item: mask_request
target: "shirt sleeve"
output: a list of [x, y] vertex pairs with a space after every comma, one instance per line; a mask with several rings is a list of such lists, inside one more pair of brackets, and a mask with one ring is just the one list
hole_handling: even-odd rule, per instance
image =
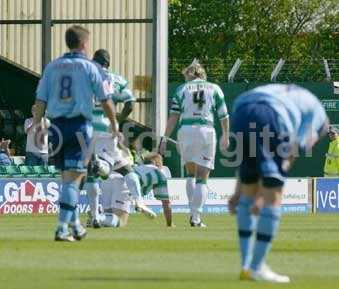
[[226, 104], [224, 95], [220, 87], [216, 86], [216, 89], [214, 95], [215, 102], [215, 106], [217, 113], [219, 121], [220, 120], [228, 118], [229, 116]]
[[123, 77], [119, 75], [113, 75], [114, 80], [116, 88], [118, 91], [118, 92], [122, 93], [123, 91], [123, 90], [127, 89], [128, 81]]
[[47, 103], [49, 95], [48, 90], [48, 86], [49, 72], [48, 66], [47, 66], [39, 82], [36, 92], [36, 99]]
[[33, 123], [33, 119], [31, 118], [27, 119], [26, 118], [24, 125], [24, 130], [26, 134], [28, 130], [32, 125]]
[[316, 109], [312, 108], [305, 114], [305, 112], [302, 117], [302, 121], [298, 131], [298, 136], [300, 148], [304, 150], [309, 148], [316, 142], [314, 141], [319, 139], [321, 132], [327, 120], [327, 116], [325, 111], [321, 104], [316, 104]]
[[178, 87], [174, 95], [171, 99], [170, 108], [170, 114], [174, 113], [175, 114], [181, 114], [182, 112], [182, 100], [181, 102], [182, 96], [182, 91], [183, 85], [182, 85]]
[[120, 101], [124, 103], [131, 102], [135, 102], [136, 100], [131, 90], [127, 88], [124, 88], [119, 95], [117, 95], [116, 94], [112, 97], [114, 101], [115, 97], [116, 96], [118, 97], [116, 98], [121, 100]]
[[178, 97], [174, 96], [171, 100], [170, 110], [170, 114], [181, 114], [181, 110], [180, 103], [178, 100]]
[[91, 73], [91, 79], [92, 85], [96, 100], [99, 101], [103, 101], [108, 99], [113, 92], [113, 87], [112, 83], [109, 79], [109, 78], [105, 76], [104, 71], [100, 68], [96, 66], [94, 66]]

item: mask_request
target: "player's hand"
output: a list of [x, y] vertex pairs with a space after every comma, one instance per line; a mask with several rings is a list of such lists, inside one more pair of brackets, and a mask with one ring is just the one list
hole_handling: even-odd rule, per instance
[[164, 156], [166, 151], [167, 146], [167, 142], [165, 137], [162, 137], [160, 141], [160, 142], [159, 146], [158, 151], [160, 155]]
[[124, 141], [124, 137], [122, 133], [118, 131], [114, 132], [112, 132], [112, 134], [113, 138], [117, 138], [118, 139], [118, 143], [122, 143]]
[[228, 207], [230, 214], [235, 214], [236, 212], [236, 208], [238, 204], [240, 198], [240, 194], [241, 193], [237, 192], [235, 193], [231, 196], [231, 197], [228, 202]]
[[225, 135], [222, 135], [221, 139], [220, 140], [220, 148], [221, 152], [226, 152], [229, 146], [229, 137]]

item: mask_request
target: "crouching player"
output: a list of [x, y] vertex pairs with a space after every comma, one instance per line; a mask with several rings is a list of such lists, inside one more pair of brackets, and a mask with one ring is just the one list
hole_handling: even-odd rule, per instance
[[[298, 149], [308, 150], [326, 133], [328, 125], [327, 117], [323, 107], [317, 98], [306, 89], [293, 85], [270, 84], [256, 88], [238, 97], [235, 102], [232, 120], [232, 129], [235, 134], [242, 137], [243, 144], [240, 149], [244, 159], [239, 167], [238, 182], [235, 194], [230, 198], [229, 205], [230, 211], [236, 213], [241, 256], [242, 270], [240, 276], [240, 280], [254, 280], [281, 283], [290, 283], [289, 277], [277, 274], [266, 265], [265, 261], [273, 240], [277, 233], [281, 215], [281, 206], [282, 192], [287, 171], [291, 166]], [[254, 219], [254, 215], [258, 217], [256, 223]], [[253, 236], [254, 240], [254, 247], [251, 240]]]
[[[167, 179], [171, 177], [170, 172], [167, 167], [163, 166], [162, 156], [156, 153], [155, 153], [151, 153], [145, 157], [145, 164], [135, 167], [135, 171], [139, 177], [141, 182], [143, 196], [147, 195], [153, 190], [154, 197], [162, 202], [162, 205], [167, 226], [171, 227], [174, 226], [172, 220], [172, 214], [167, 185]], [[106, 212], [101, 224], [104, 226], [114, 227], [127, 225], [128, 217], [130, 212], [131, 202], [128, 190], [122, 177], [115, 173], [111, 175], [109, 179], [101, 182], [101, 187], [103, 195], [103, 207]]]

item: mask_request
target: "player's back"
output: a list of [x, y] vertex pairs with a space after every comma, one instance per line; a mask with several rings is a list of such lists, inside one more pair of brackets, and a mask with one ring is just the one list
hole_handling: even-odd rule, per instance
[[37, 94], [38, 98], [47, 102], [47, 116], [51, 118], [65, 117], [69, 118], [81, 115], [88, 119], [92, 118], [93, 95], [97, 94], [98, 99], [103, 99], [107, 96], [104, 95], [102, 74], [97, 66], [82, 54], [74, 53], [67, 53], [50, 63], [46, 68], [43, 79], [43, 85], [39, 86]]
[[[103, 71], [104, 79], [108, 81], [108, 85], [111, 87], [110, 92], [111, 90], [110, 96], [112, 100], [115, 104], [128, 102], [131, 101], [135, 101], [133, 94], [128, 89], [128, 93], [121, 93], [126, 89], [128, 82], [125, 78], [117, 74], [112, 73], [108, 69], [104, 68], [101, 70]], [[110, 133], [111, 129], [110, 128], [110, 121], [106, 116], [101, 106], [96, 105], [93, 110], [93, 125], [94, 131], [100, 134]]]
[[143, 165], [145, 164], [141, 165], [138, 165], [135, 169], [136, 172], [140, 178], [143, 187], [147, 187], [161, 184], [165, 182], [167, 178], [166, 177], [160, 170], [157, 166], [150, 164]]
[[177, 103], [180, 110], [181, 116], [181, 124], [204, 124], [213, 125], [214, 119], [214, 112], [222, 108], [223, 113], [227, 114], [227, 110], [225, 105], [223, 93], [219, 86], [210, 82], [199, 79], [195, 79], [197, 80], [190, 81], [180, 86], [177, 90], [173, 100], [176, 104]]
[[248, 103], [265, 103], [271, 106], [273, 110], [277, 112], [281, 125], [285, 127], [291, 136], [296, 136], [297, 140], [301, 147], [305, 147], [309, 133], [311, 132], [315, 134], [323, 127], [327, 118], [325, 110], [318, 99], [312, 93], [305, 89], [295, 85], [269, 84], [270, 85], [261, 86], [247, 92], [238, 97], [234, 104], [234, 112]]

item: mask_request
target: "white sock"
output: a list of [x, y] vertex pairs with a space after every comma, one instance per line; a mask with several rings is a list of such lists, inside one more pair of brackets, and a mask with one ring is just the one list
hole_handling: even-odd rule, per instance
[[100, 188], [98, 182], [92, 182], [90, 183], [86, 183], [84, 188], [87, 192], [87, 195], [89, 202], [91, 214], [93, 219], [98, 219], [99, 217], [99, 196]]
[[133, 199], [138, 201], [142, 200], [141, 192], [141, 188], [140, 181], [138, 176], [135, 172], [131, 172], [124, 176], [124, 177], [126, 184]]
[[208, 188], [206, 182], [204, 181], [199, 180], [197, 181], [192, 201], [192, 207], [191, 212], [192, 216], [192, 220], [194, 223], [198, 223], [202, 222], [200, 217], [203, 209], [203, 206], [206, 201], [208, 192]]
[[114, 187], [112, 181], [107, 180], [102, 182], [101, 182], [102, 200], [102, 206], [104, 211], [112, 208], [113, 194]]
[[192, 202], [195, 189], [196, 184], [196, 180], [195, 177], [188, 177], [186, 181], [186, 192], [188, 200], [188, 205], [191, 212], [192, 209]]
[[119, 217], [116, 215], [112, 213], [105, 213], [105, 218], [102, 222], [103, 226], [108, 227], [118, 227], [119, 225]]

